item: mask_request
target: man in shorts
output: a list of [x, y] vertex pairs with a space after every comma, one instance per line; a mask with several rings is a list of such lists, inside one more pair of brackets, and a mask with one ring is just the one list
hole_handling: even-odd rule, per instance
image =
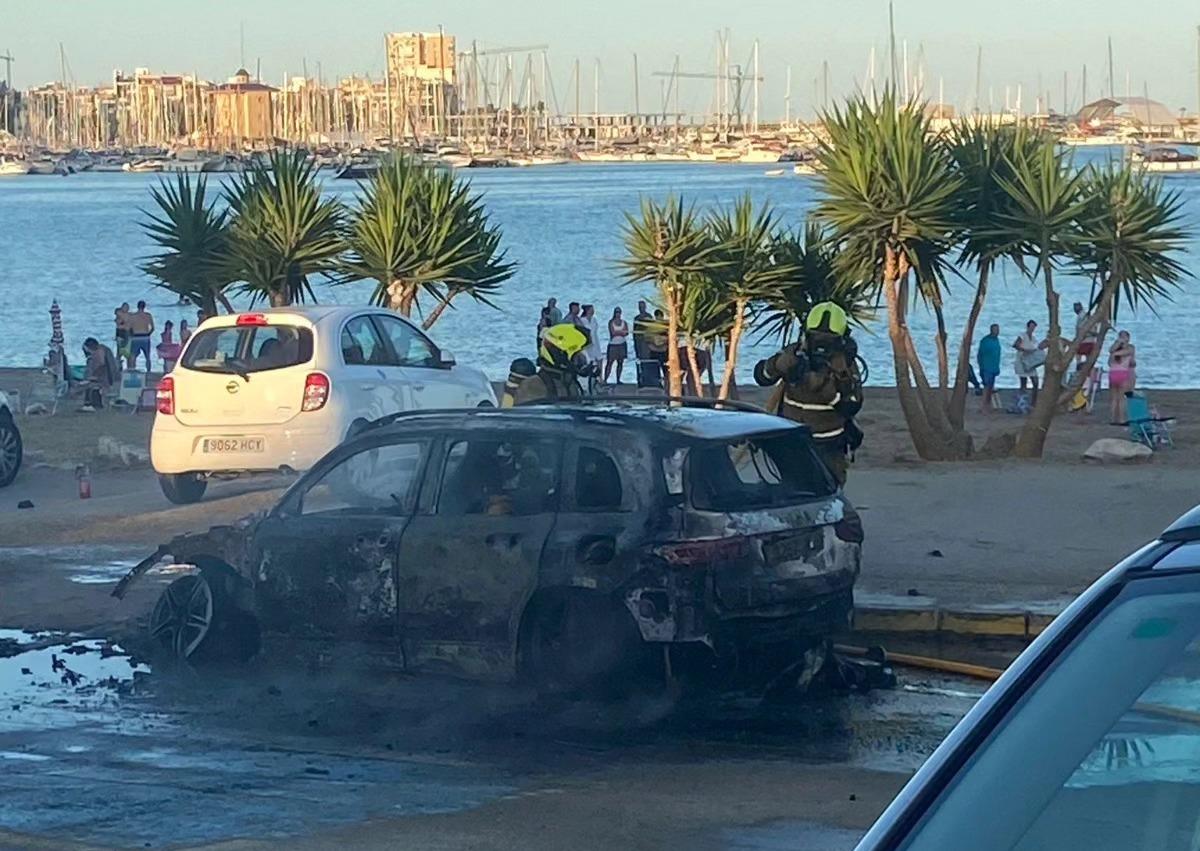
[[137, 306], [137, 311], [129, 315], [130, 343], [129, 368], [136, 371], [138, 355], [144, 355], [146, 363], [146, 373], [151, 372], [151, 338], [155, 328], [153, 317], [146, 309], [146, 301], [138, 301]]
[[992, 324], [989, 330], [989, 334], [980, 340], [977, 352], [977, 358], [980, 382], [983, 388], [982, 401], [982, 412], [986, 414], [992, 410], [992, 399], [995, 388], [995, 383], [1000, 371], [1002, 349], [1000, 341], [1000, 325]]

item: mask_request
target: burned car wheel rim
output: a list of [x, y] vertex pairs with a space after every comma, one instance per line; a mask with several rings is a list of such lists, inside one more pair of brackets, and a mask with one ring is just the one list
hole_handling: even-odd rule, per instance
[[182, 577], [171, 583], [160, 597], [152, 615], [150, 629], [152, 636], [174, 652], [180, 658], [186, 659], [198, 648], [208, 634], [213, 618], [213, 593], [210, 585], [201, 575]]

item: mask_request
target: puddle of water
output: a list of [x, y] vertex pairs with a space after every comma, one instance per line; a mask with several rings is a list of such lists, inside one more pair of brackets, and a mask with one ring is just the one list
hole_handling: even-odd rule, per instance
[[144, 548], [137, 549], [107, 545], [0, 548], [0, 568], [45, 567], [66, 571], [70, 581], [86, 584], [104, 584], [115, 583], [149, 551]]

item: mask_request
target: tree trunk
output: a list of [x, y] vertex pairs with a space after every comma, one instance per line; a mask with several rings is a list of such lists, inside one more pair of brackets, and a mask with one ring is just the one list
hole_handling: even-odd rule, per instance
[[701, 381], [701, 375], [696, 354], [696, 349], [690, 336], [686, 341], [685, 348], [689, 370], [690, 378], [697, 397], [703, 398], [705, 394], [703, 385]]
[[677, 337], [678, 331], [678, 307], [679, 297], [677, 285], [673, 281], [669, 288], [667, 308], [668, 329], [667, 354], [668, 388], [668, 395], [672, 397], [682, 397], [682, 373], [679, 358]]
[[414, 298], [414, 289], [408, 282], [402, 279], [395, 279], [388, 284], [385, 290], [388, 308], [407, 317], [411, 314], [412, 305]]
[[934, 309], [937, 326], [937, 332], [935, 336], [935, 342], [938, 371], [938, 388], [942, 395], [948, 389], [949, 383], [948, 350], [948, 337], [944, 315], [943, 308], [940, 302], [935, 302]]
[[1043, 261], [1043, 269], [1049, 324], [1049, 332], [1046, 339], [1048, 345], [1042, 386], [1037, 402], [1026, 423], [1018, 435], [1014, 450], [1016, 456], [1026, 458], [1039, 458], [1043, 455], [1045, 442], [1052, 422], [1059, 409], [1059, 398], [1062, 391], [1062, 380], [1074, 356], [1077, 346], [1069, 344], [1065, 347], [1061, 344], [1061, 328], [1059, 322], [1059, 294], [1054, 290], [1050, 265]]
[[914, 447], [919, 457], [926, 460], [937, 460], [940, 456], [936, 448], [940, 443], [930, 426], [924, 410], [911, 383], [903, 314], [904, 306], [900, 291], [900, 282], [908, 271], [902, 257], [893, 249], [888, 248], [885, 255], [883, 288], [887, 307], [889, 336], [892, 347], [898, 397]]
[[440, 302], [423, 322], [421, 327], [425, 330], [429, 330], [436, 322], [449, 305], [451, 299], [455, 295], [451, 293], [446, 295], [445, 299]]
[[964, 328], [960, 347], [955, 380], [947, 411], [948, 418], [952, 426], [961, 430], [965, 425], [965, 408], [968, 391], [968, 378], [974, 333], [985, 302], [990, 271], [990, 265], [985, 265], [980, 270], [979, 281], [966, 324]]
[[272, 307], [285, 307], [290, 305], [290, 301], [288, 297], [288, 293], [283, 289], [272, 289], [269, 294], [269, 302]]
[[[216, 292], [216, 298], [229, 314], [232, 314], [236, 312], [234, 308], [228, 299], [224, 292]], [[217, 313], [215, 303], [213, 306], [212, 316]]]
[[735, 313], [733, 325], [731, 330], [729, 350], [725, 361], [721, 385], [718, 394], [718, 398], [723, 400], [729, 398], [731, 384], [737, 363], [740, 341], [743, 330], [746, 306], [746, 299], [736, 299], [735, 304]]

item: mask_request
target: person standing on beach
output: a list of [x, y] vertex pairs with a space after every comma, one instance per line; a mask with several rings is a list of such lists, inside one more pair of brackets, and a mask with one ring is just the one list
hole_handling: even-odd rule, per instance
[[550, 325], [556, 325], [561, 323], [563, 318], [562, 311], [557, 306], [557, 301], [555, 297], [549, 298], [545, 309], [549, 312]]
[[1094, 328], [1088, 330], [1091, 318], [1081, 302], [1075, 302], [1073, 308], [1076, 319], [1075, 336], [1081, 340], [1077, 353], [1077, 368], [1083, 367], [1094, 351], [1098, 341]]
[[146, 363], [146, 373], [150, 372], [152, 368], [151, 357], [151, 337], [155, 329], [153, 317], [146, 309], [146, 301], [138, 301], [137, 306], [137, 311], [129, 316], [130, 338], [130, 353], [129, 366], [131, 370], [136, 370], [139, 353], [144, 355]]
[[1136, 387], [1136, 347], [1132, 344], [1130, 333], [1126, 330], [1122, 330], [1110, 350], [1108, 362], [1111, 424], [1122, 425], [1128, 421], [1126, 399], [1126, 393], [1132, 392]]
[[180, 321], [179, 333], [180, 337], [180, 345], [181, 347], [186, 344], [192, 335], [192, 331], [186, 319]]
[[620, 385], [623, 370], [623, 366], [628, 354], [628, 345], [627, 340], [629, 332], [629, 325], [622, 317], [621, 307], [616, 307], [608, 324], [609, 341], [604, 372], [604, 382], [608, 382], [613, 366], [616, 365], [616, 383]]
[[577, 302], [570, 302], [568, 308], [568, 314], [562, 319], [563, 323], [571, 324], [583, 331], [584, 328], [580, 311], [580, 304]]
[[979, 369], [979, 377], [983, 389], [981, 411], [986, 414], [991, 412], [995, 383], [1000, 371], [1002, 352], [1000, 340], [1000, 325], [992, 324], [987, 335], [980, 340], [977, 352], [977, 361]]
[[594, 374], [599, 374], [599, 366], [603, 358], [603, 351], [601, 347], [599, 323], [595, 316], [594, 305], [587, 304], [582, 306], [582, 321], [580, 327], [588, 337], [588, 342], [585, 353], [589, 364], [596, 367]]
[[552, 321], [551, 307], [548, 305], [542, 308], [537, 328], [537, 344], [534, 351], [539, 350], [543, 342], [546, 330], [558, 323]]
[[1012, 347], [1016, 350], [1015, 371], [1019, 381], [1020, 390], [1023, 394], [1030, 385], [1032, 389], [1030, 403], [1031, 407], [1036, 405], [1039, 389], [1037, 370], [1045, 363], [1045, 350], [1048, 346], [1046, 341], [1038, 341], [1036, 335], [1037, 321], [1029, 320], [1026, 325], [1026, 331], [1013, 342]]
[[130, 352], [130, 308], [128, 303], [123, 303], [114, 311], [115, 333], [115, 351], [118, 358], [128, 363]]
[[633, 321], [632, 329], [635, 359], [641, 361], [649, 359], [648, 339], [649, 335], [649, 324], [653, 322], [653, 317], [647, 309], [646, 301], [638, 301], [638, 311]]

